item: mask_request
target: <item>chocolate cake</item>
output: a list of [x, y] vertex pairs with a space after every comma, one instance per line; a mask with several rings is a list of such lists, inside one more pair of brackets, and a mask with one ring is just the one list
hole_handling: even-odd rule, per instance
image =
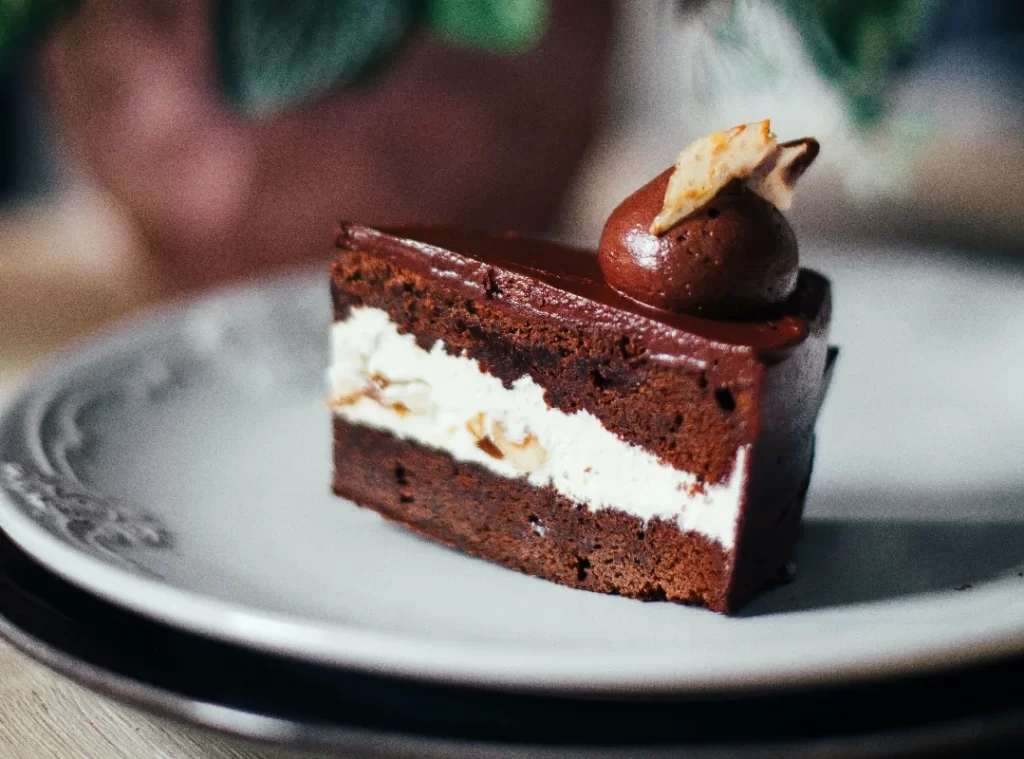
[[342, 223], [332, 273], [334, 316], [330, 403], [334, 413], [334, 491], [428, 538], [507, 567], [576, 588], [648, 600], [670, 600], [729, 612], [779, 576], [791, 558], [811, 471], [816, 420], [834, 357], [827, 344], [830, 310], [829, 283], [819, 274], [798, 267], [796, 241], [780, 210], [818, 148], [813, 139], [779, 145], [765, 123], [714, 134], [684, 151], [675, 165], [622, 203], [609, 218], [597, 253], [521, 237], [426, 226], [383, 230]]

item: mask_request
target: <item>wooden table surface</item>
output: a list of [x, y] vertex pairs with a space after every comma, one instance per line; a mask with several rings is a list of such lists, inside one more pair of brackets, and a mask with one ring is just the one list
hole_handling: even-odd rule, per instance
[[0, 756], [4, 759], [221, 759], [277, 759], [295, 755], [243, 745], [238, 741], [180, 727], [126, 708], [86, 690], [28, 659], [5, 643], [0, 641]]

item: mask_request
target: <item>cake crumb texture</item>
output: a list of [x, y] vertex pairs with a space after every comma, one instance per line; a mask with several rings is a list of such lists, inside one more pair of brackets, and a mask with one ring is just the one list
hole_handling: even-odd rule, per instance
[[[595, 512], [574, 504], [549, 488], [534, 488], [526, 480], [501, 477], [476, 464], [457, 462], [445, 453], [396, 438], [389, 433], [334, 418], [335, 493], [371, 509], [421, 535], [458, 550], [519, 571], [574, 588], [639, 599], [701, 605], [718, 612], [730, 612], [765, 584], [763, 574], [738, 579], [733, 571], [733, 554], [700, 534], [682, 532], [674, 522], [656, 519], [646, 522], [613, 508]], [[791, 517], [775, 527], [786, 557], [795, 535], [803, 498], [802, 491], [794, 508], [782, 509]]]

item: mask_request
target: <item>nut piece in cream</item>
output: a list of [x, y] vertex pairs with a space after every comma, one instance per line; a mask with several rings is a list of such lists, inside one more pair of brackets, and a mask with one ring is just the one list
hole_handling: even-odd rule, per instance
[[466, 422], [466, 426], [477, 442], [478, 447], [493, 458], [507, 461], [520, 472], [527, 473], [533, 472], [541, 468], [547, 460], [548, 452], [539, 442], [536, 436], [526, 430], [522, 431], [521, 439], [517, 440], [512, 436], [504, 423], [498, 420], [490, 420], [489, 430], [486, 424], [485, 414], [481, 412]]
[[354, 404], [362, 398], [373, 400], [383, 407], [391, 409], [400, 415], [411, 414], [425, 415], [430, 412], [430, 388], [427, 383], [417, 380], [393, 380], [378, 372], [366, 377], [364, 364], [362, 381], [357, 383], [347, 383], [337, 386], [335, 392], [328, 401], [328, 407], [335, 408]]

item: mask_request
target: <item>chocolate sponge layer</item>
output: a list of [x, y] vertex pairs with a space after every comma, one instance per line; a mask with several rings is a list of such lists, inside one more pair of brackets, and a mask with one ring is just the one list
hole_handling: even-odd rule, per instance
[[796, 534], [803, 503], [803, 491], [778, 510], [786, 516], [763, 537], [771, 549], [758, 563], [756, 576], [740, 577], [733, 570], [733, 554], [702, 535], [682, 532], [675, 523], [657, 519], [648, 522], [614, 509], [595, 511], [576, 506], [550, 488], [536, 488], [523, 479], [503, 478], [476, 464], [454, 461], [448, 454], [396, 438], [389, 433], [334, 418], [334, 492], [371, 509], [425, 537], [504, 566], [571, 587], [646, 600], [662, 600], [701, 605], [716, 611], [730, 612], [765, 585], [772, 583], [788, 558]]

